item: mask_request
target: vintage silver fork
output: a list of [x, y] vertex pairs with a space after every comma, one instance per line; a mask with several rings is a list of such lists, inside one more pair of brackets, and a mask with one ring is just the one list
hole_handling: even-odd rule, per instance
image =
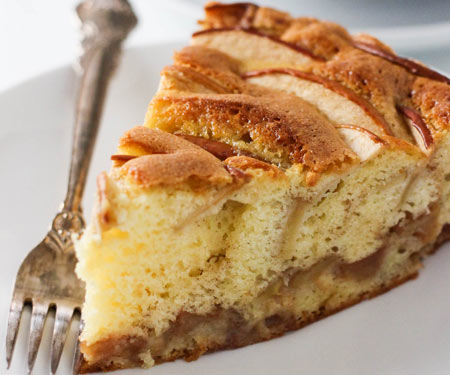
[[[46, 236], [28, 255], [20, 266], [16, 279], [9, 315], [6, 342], [7, 367], [10, 367], [22, 313], [25, 305], [30, 304], [32, 308], [28, 349], [28, 371], [32, 372], [42, 336], [46, 318], [50, 309], [56, 309], [51, 348], [51, 373], [55, 374], [60, 360], [68, 329], [74, 314], [80, 311], [84, 299], [85, 287], [75, 274], [76, 259], [73, 246], [72, 237], [80, 234], [84, 228], [81, 205], [81, 200], [92, 154], [108, 83], [113, 72], [118, 63], [122, 42], [138, 22], [127, 0], [88, 0], [80, 4], [76, 9], [82, 24], [83, 39], [82, 43], [83, 51], [80, 61], [82, 72], [76, 107], [74, 136], [67, 194], [61, 209], [56, 215]], [[73, 373], [79, 373], [79, 345], [74, 356]]]

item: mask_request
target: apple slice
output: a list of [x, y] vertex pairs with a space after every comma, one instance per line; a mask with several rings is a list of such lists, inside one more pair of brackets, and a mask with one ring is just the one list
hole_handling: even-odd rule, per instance
[[382, 116], [369, 102], [357, 95], [352, 91], [336, 82], [328, 80], [313, 74], [291, 69], [266, 69], [258, 71], [252, 71], [244, 74], [244, 77], [251, 83], [274, 89], [280, 90], [294, 94], [318, 108], [324, 114], [335, 124], [346, 124], [358, 126], [366, 129], [378, 135], [392, 135], [390, 128]]
[[366, 129], [357, 126], [349, 125], [340, 125], [337, 127], [339, 133], [344, 140], [351, 149], [358, 155], [359, 159], [363, 162], [375, 156], [387, 143], [382, 139], [375, 134]]
[[242, 62], [242, 67], [243, 71], [272, 67], [288, 67], [305, 68], [315, 61], [323, 61], [322, 59], [314, 55], [309, 51], [293, 44], [284, 42], [280, 40], [253, 30], [241, 29], [211, 29], [194, 33], [191, 42], [192, 45], [200, 45], [218, 50]]
[[433, 148], [434, 144], [434, 140], [431, 132], [427, 125], [423, 120], [420, 114], [415, 110], [411, 108], [404, 106], [398, 105], [397, 108], [398, 112], [403, 115], [406, 123], [410, 128], [412, 134], [418, 146], [422, 151], [426, 153], [430, 153]]

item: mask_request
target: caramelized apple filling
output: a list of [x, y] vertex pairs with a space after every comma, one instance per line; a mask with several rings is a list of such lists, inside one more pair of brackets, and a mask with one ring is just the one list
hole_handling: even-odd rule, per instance
[[[204, 353], [222, 349], [235, 348], [270, 339], [308, 324], [367, 298], [373, 297], [415, 276], [421, 265], [420, 260], [422, 252], [431, 250], [426, 246], [415, 252], [403, 254], [404, 249], [389, 246], [392, 236], [387, 241], [387, 245], [374, 253], [354, 263], [344, 263], [336, 257], [327, 257], [307, 270], [287, 270], [274, 282], [269, 285], [254, 302], [252, 308], [264, 311], [261, 316], [249, 319], [235, 309], [224, 309], [218, 306], [206, 316], [181, 311], [165, 332], [157, 336], [150, 330], [147, 337], [130, 336], [112, 337], [89, 346], [82, 343], [83, 354], [95, 359], [96, 367], [91, 367], [84, 363], [83, 372], [103, 371], [127, 367], [144, 365], [143, 357], [148, 351], [156, 363], [183, 358], [188, 361], [195, 360]], [[398, 234], [402, 232], [418, 233], [418, 229], [435, 224], [436, 215], [432, 213], [414, 220], [410, 216], [392, 228], [391, 233]], [[396, 274], [388, 283], [380, 277], [390, 265], [386, 258], [392, 258], [393, 253], [404, 255], [401, 260], [397, 271], [404, 268], [409, 272]], [[362, 286], [344, 304], [334, 303], [335, 295], [354, 285]], [[313, 308], [303, 308], [303, 299], [316, 293], [321, 295]], [[376, 291], [367, 292], [367, 285], [378, 284]], [[448, 235], [447, 225], [442, 231], [441, 236]]]

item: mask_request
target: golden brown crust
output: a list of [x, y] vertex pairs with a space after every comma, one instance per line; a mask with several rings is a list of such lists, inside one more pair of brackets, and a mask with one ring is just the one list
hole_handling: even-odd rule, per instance
[[268, 35], [282, 42], [286, 42], [298, 47], [304, 48], [317, 56], [330, 60], [333, 56], [344, 48], [350, 46], [360, 49], [370, 54], [381, 57], [394, 64], [401, 66], [413, 74], [449, 84], [450, 79], [435, 71], [412, 60], [397, 56], [393, 50], [375, 38], [365, 34], [359, 34], [353, 37], [341, 26], [332, 22], [320, 21], [314, 18], [292, 18], [289, 14], [269, 8], [259, 6], [249, 3], [224, 4], [213, 3], [205, 6], [205, 20], [199, 22], [205, 30], [238, 28], [258, 32], [262, 35]]
[[[436, 127], [445, 129], [449, 126], [450, 87], [448, 78], [414, 61], [397, 56], [390, 48], [373, 37], [363, 34], [351, 37], [344, 28], [329, 22], [322, 22], [312, 18], [294, 18], [285, 13], [247, 3], [235, 7], [225, 4], [216, 3], [205, 10], [206, 15], [205, 20], [201, 22], [204, 30], [211, 28], [247, 28], [270, 36], [282, 42], [300, 46], [325, 59], [325, 63], [317, 61], [308, 68], [317, 75], [339, 83], [353, 91], [356, 95], [369, 101], [384, 117], [396, 136], [414, 142], [409, 130], [397, 112], [396, 105], [412, 106], [422, 114], [426, 122], [430, 122]], [[437, 94], [440, 100], [433, 100]], [[243, 17], [244, 7], [247, 17]]]
[[350, 36], [345, 29], [338, 25], [330, 22], [322, 22], [315, 19], [310, 19], [300, 18], [293, 21], [285, 32], [280, 35], [280, 40], [298, 46], [303, 46], [313, 53], [316, 56], [325, 61], [332, 58], [338, 51], [346, 46], [350, 40]]
[[382, 115], [366, 100], [362, 97], [357, 95], [352, 91], [346, 87], [338, 83], [311, 73], [299, 71], [299, 70], [287, 68], [270, 68], [261, 70], [245, 72], [243, 75], [244, 78], [256, 77], [268, 74], [286, 74], [323, 85], [323, 86], [352, 101], [363, 109], [373, 120], [380, 128], [383, 133], [389, 135], [393, 135], [389, 126]]
[[119, 148], [128, 147], [132, 147], [138, 149], [146, 154], [168, 154], [187, 150], [198, 151], [199, 147], [193, 144], [171, 134], [161, 131], [158, 129], [151, 129], [141, 126], [136, 126], [125, 133], [119, 141]]
[[410, 72], [418, 76], [429, 78], [429, 79], [445, 83], [450, 84], [450, 79], [439, 73], [427, 67], [412, 60], [406, 58], [400, 57], [391, 52], [386, 50], [385, 48], [381, 48], [377, 45], [371, 43], [356, 41], [354, 41], [353, 46], [371, 54], [377, 56], [381, 57], [397, 65], [401, 66]]
[[317, 60], [322, 60], [330, 57], [337, 52], [340, 44], [344, 44], [344, 40], [350, 40], [350, 36], [345, 29], [338, 25], [330, 22], [321, 22], [313, 18], [300, 18], [294, 19], [287, 13], [273, 9], [264, 7], [260, 7], [250, 3], [226, 4], [215, 3], [205, 7], [205, 20], [199, 21], [204, 30], [213, 29], [226, 29], [239, 28], [249, 32], [256, 32], [262, 35], [273, 38], [281, 43], [285, 42], [287, 46], [295, 49], [312, 57]]
[[171, 185], [178, 184], [192, 180], [215, 184], [224, 184], [231, 183], [232, 179], [220, 161], [210, 153], [195, 145], [177, 136], [154, 129], [150, 129], [143, 127], [135, 127], [126, 133], [120, 141], [119, 147], [138, 150], [142, 155], [126, 162], [120, 169], [142, 186], [146, 187], [158, 185]]
[[411, 100], [414, 106], [421, 114], [427, 123], [433, 126], [436, 131], [447, 131], [450, 124], [450, 85], [440, 82], [432, 81], [425, 78], [418, 78], [414, 83], [411, 93]]
[[[416, 141], [407, 120], [398, 110], [399, 106], [411, 107], [422, 115], [426, 125], [430, 122], [433, 127], [442, 130], [449, 126], [450, 85], [417, 76], [384, 58], [354, 47], [354, 43], [364, 43], [374, 45], [376, 49], [392, 54], [391, 50], [374, 38], [367, 36], [350, 37], [344, 29], [331, 23], [325, 23], [325, 29], [316, 26], [322, 22], [314, 19], [304, 18], [294, 20], [289, 17], [285, 20], [290, 26], [278, 28], [274, 19], [285, 18], [281, 12], [275, 16], [269, 11], [246, 4], [239, 4], [235, 7], [216, 3], [206, 10], [216, 14], [216, 23], [220, 19], [219, 14], [225, 12], [230, 15], [238, 9], [256, 9], [251, 19], [251, 27], [257, 29], [257, 24], [274, 38], [281, 38], [294, 23], [296, 28], [314, 28], [320, 36], [316, 44], [325, 43], [326, 35], [334, 34], [339, 40], [336, 50], [327, 62], [315, 62], [308, 72], [287, 68], [285, 73], [295, 72], [344, 96], [358, 105], [369, 115], [380, 128], [380, 134], [394, 135], [415, 145]], [[268, 102], [263, 99], [269, 96], [276, 99], [266, 109], [273, 113], [278, 101], [287, 102], [286, 95], [243, 82], [239, 75], [245, 77], [255, 73], [243, 71], [240, 62], [218, 51], [200, 46], [190, 46], [175, 55], [176, 65], [165, 70], [160, 97], [156, 97], [152, 104], [156, 116], [172, 118], [181, 114], [190, 121], [195, 121], [189, 103], [194, 103], [193, 107], [196, 113], [202, 112], [201, 105], [208, 99], [210, 104], [205, 111], [214, 111], [206, 114], [210, 121], [199, 123], [200, 127], [209, 128], [207, 137], [223, 141], [227, 138], [233, 141], [245, 138], [264, 146], [290, 163], [304, 162], [303, 155], [297, 151], [309, 143], [309, 138], [304, 138], [296, 147], [291, 145], [298, 139], [289, 138], [290, 147], [286, 147], [286, 142], [273, 142], [278, 137], [276, 125], [271, 137], [266, 125], [262, 134], [249, 135], [253, 130], [241, 126], [246, 117], [237, 116], [237, 124], [223, 113], [215, 113], [214, 110], [236, 112], [236, 106], [246, 106], [249, 98], [241, 95], [249, 95], [253, 103], [260, 102], [258, 111], [263, 118], [267, 117], [261, 109]], [[314, 167], [314, 163], [305, 166], [318, 173], [342, 162], [342, 157], [337, 157], [334, 163], [324, 159], [326, 166]], [[185, 132], [176, 120], [171, 124], [162, 125], [162, 129], [172, 132], [176, 131]], [[438, 131], [431, 131], [432, 140], [425, 132], [425, 144], [430, 145], [438, 135]], [[308, 39], [304, 35], [295, 37], [293, 33], [284, 42], [300, 42], [296, 38]], [[242, 26], [238, 18], [229, 16], [228, 23], [234, 18], [233, 27]], [[281, 72], [284, 68], [272, 68], [268, 70]], [[327, 134], [329, 141], [333, 142], [331, 134]], [[209, 99], [203, 94], [212, 94]], [[165, 120], [157, 119], [158, 124]], [[265, 13], [268, 18], [264, 21]], [[226, 25], [214, 24], [221, 27]], [[270, 27], [275, 28], [269, 32]]]
[[354, 43], [365, 43], [370, 45], [375, 46], [379, 49], [395, 55], [395, 51], [389, 46], [385, 44], [384, 43], [373, 36], [365, 33], [356, 33], [358, 34], [352, 35], [352, 39]]
[[198, 23], [205, 28], [232, 27], [239, 23], [246, 25], [249, 25], [253, 20], [258, 7], [253, 4], [244, 2], [225, 5], [218, 2], [208, 2], [205, 6], [206, 19]]
[[[266, 114], [277, 112], [278, 102], [286, 104], [289, 100], [286, 95], [243, 82], [239, 77], [240, 63], [219, 51], [200, 46], [193, 46], [184, 49], [175, 56], [176, 65], [165, 70], [162, 90], [152, 103], [154, 117], [166, 117], [173, 120], [171, 124], [162, 124], [161, 128], [170, 132], [187, 132], [181, 128], [182, 122], [197, 121], [199, 127], [208, 128], [208, 137], [220, 140], [228, 139], [232, 141], [246, 138], [269, 149], [291, 163], [303, 163], [315, 173], [319, 173], [329, 168], [343, 163], [342, 155], [326, 160], [320, 165], [321, 154], [309, 159], [312, 163], [307, 164], [303, 157], [304, 148], [308, 147], [309, 137], [303, 137], [302, 141], [289, 135], [279, 142], [279, 128], [270, 124], [256, 127], [247, 125], [248, 114], [241, 115], [240, 108], [250, 105], [259, 109], [250, 108], [251, 112], [260, 114], [262, 118], [271, 120]], [[428, 122], [428, 116], [441, 127], [448, 126], [449, 85], [414, 76], [401, 67], [382, 58], [353, 47], [353, 42], [344, 29], [331, 24], [326, 26], [348, 44], [341, 46], [330, 61], [313, 65], [311, 73], [292, 69], [270, 68], [264, 73], [275, 72], [289, 74], [293, 72], [322, 85], [344, 96], [358, 105], [369, 115], [380, 128], [380, 133], [394, 135], [414, 144], [415, 140], [408, 124], [398, 107], [407, 105], [423, 112], [423, 117]], [[390, 52], [389, 48], [366, 36], [358, 39], [377, 44], [378, 49]], [[436, 91], [442, 100], [432, 102], [432, 95], [425, 96], [423, 92], [428, 93]], [[302, 25], [310, 25], [320, 21], [310, 19], [301, 19], [297, 22]], [[213, 9], [223, 11], [226, 6], [215, 4]], [[333, 135], [329, 131], [327, 136], [329, 144], [333, 142]], [[313, 154], [322, 147], [311, 145]], [[427, 145], [433, 142], [424, 132]], [[160, 126], [164, 119], [156, 119], [156, 126]], [[262, 121], [253, 115], [253, 120], [261, 125]], [[243, 71], [243, 77], [256, 73]], [[227, 116], [227, 112], [233, 114], [237, 111], [239, 116]], [[282, 125], [286, 128], [292, 128], [292, 124]], [[297, 108], [308, 107], [301, 103]], [[347, 161], [353, 159], [348, 153]], [[324, 135], [321, 144], [326, 144]], [[281, 117], [275, 114], [272, 119]], [[195, 132], [191, 134], [206, 136]], [[432, 132], [433, 139], [436, 132]]]
[[[411, 90], [413, 82], [417, 77], [401, 67], [382, 58], [363, 51], [353, 46], [352, 42], [341, 42], [333, 55], [326, 61], [313, 61], [302, 68], [329, 80], [337, 82], [353, 91], [356, 95], [369, 101], [378, 111], [384, 115], [386, 121], [393, 130], [396, 136], [412, 141], [409, 131], [404, 129], [404, 125], [396, 110], [395, 105], [407, 99]], [[283, 60], [276, 63], [283, 67], [292, 67], [292, 63], [288, 61], [287, 65], [283, 65]], [[318, 39], [324, 41], [329, 33], [324, 31]], [[289, 43], [277, 38], [279, 43]], [[213, 30], [214, 33], [221, 30]], [[321, 44], [317, 42], [317, 46]]]
[[173, 154], [163, 155], [145, 155], [128, 162], [121, 168], [131, 177], [142, 186], [147, 188], [151, 186], [160, 185], [174, 185], [187, 182], [199, 180], [205, 183], [219, 184], [230, 183], [231, 181], [229, 176], [223, 168], [210, 163], [210, 157], [202, 152], [185, 152], [181, 151]]
[[[242, 79], [234, 61], [221, 52], [198, 46], [184, 48], [176, 57], [176, 65], [163, 71], [163, 79], [160, 92], [155, 96], [150, 105], [149, 120], [153, 126], [174, 133], [186, 133], [186, 127], [194, 123], [204, 133], [207, 128], [209, 137], [216, 140], [243, 140], [250, 144], [255, 142], [282, 156], [287, 162], [302, 163], [315, 172], [321, 172], [354, 160], [355, 156], [342, 140], [332, 124], [312, 106], [297, 96], [249, 84]], [[221, 61], [216, 69], [212, 61]]]
[[355, 155], [341, 139], [333, 125], [314, 108], [303, 100], [295, 96], [278, 92], [269, 92], [264, 96], [256, 97], [244, 94], [226, 94], [222, 95], [206, 94], [175, 96], [164, 95], [155, 97], [151, 103], [155, 111], [154, 116], [165, 122], [170, 119], [170, 125], [165, 124], [169, 131], [179, 129], [187, 122], [195, 122], [230, 139], [240, 139], [245, 135], [250, 134], [251, 140], [265, 145], [276, 151], [281, 151], [288, 160], [295, 163], [301, 163], [316, 172], [321, 172], [334, 167], [340, 167], [345, 163], [356, 159]]

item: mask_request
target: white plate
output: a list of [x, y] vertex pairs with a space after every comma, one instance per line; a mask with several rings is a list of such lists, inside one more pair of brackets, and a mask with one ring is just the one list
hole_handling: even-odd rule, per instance
[[[450, 250], [448, 245], [426, 261], [426, 266], [419, 278], [375, 299], [360, 304], [335, 315], [278, 339], [240, 349], [207, 355], [192, 363], [180, 361], [161, 365], [149, 370], [124, 370], [119, 374], [250, 374], [344, 374], [441, 375], [450, 373]], [[70, 67], [62, 67], [0, 94], [0, 177], [2, 181], [0, 199], [0, 344], [0, 372], [5, 368], [4, 344], [8, 308], [16, 270], [26, 253], [40, 240], [64, 195], [72, 130], [73, 98], [75, 78]], [[93, 201], [95, 176], [110, 165], [109, 156], [114, 152], [119, 136], [127, 129], [142, 122], [147, 104], [157, 87], [161, 68], [170, 63], [173, 51], [185, 43], [171, 43], [127, 50], [116, 78], [111, 85], [85, 196], [85, 206], [90, 207]], [[22, 324], [10, 375], [26, 374], [26, 331], [29, 325], [28, 313]], [[36, 366], [35, 375], [48, 374], [51, 320], [50, 319]], [[69, 374], [69, 353], [66, 349], [58, 374]]]

